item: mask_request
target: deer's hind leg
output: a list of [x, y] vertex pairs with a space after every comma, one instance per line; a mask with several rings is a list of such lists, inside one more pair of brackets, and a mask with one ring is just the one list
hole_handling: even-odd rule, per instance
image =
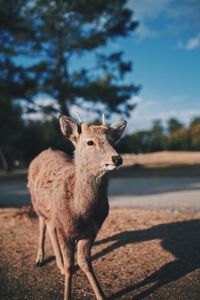
[[44, 248], [45, 240], [46, 227], [45, 220], [42, 216], [39, 216], [39, 233], [38, 248], [36, 260], [36, 266], [42, 266], [44, 258], [45, 250]]
[[60, 247], [58, 240], [57, 232], [55, 227], [50, 223], [47, 223], [47, 226], [48, 232], [51, 242], [54, 252], [56, 259], [56, 261], [57, 265], [61, 272], [61, 274], [64, 274], [64, 269], [62, 259]]
[[94, 240], [85, 239], [83, 240], [79, 240], [77, 247], [77, 255], [78, 263], [81, 269], [83, 270], [87, 277], [93, 289], [96, 296], [96, 299], [101, 300], [105, 299], [105, 296], [101, 287], [98, 281], [92, 266], [91, 259], [91, 248], [93, 241]]

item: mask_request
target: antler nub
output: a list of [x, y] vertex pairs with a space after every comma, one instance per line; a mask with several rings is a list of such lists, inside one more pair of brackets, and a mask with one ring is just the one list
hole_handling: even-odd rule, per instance
[[106, 114], [102, 113], [102, 125], [106, 125], [105, 115]]
[[77, 112], [76, 111], [77, 117], [78, 119], [81, 124], [84, 123], [82, 119], [81, 118], [80, 114]]

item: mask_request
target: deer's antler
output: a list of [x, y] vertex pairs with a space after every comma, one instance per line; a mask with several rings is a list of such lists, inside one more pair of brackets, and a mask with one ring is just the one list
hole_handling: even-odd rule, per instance
[[77, 117], [78, 119], [81, 124], [84, 123], [79, 113], [77, 112], [76, 111]]
[[102, 125], [106, 125], [106, 122], [105, 115], [106, 114], [102, 113]]

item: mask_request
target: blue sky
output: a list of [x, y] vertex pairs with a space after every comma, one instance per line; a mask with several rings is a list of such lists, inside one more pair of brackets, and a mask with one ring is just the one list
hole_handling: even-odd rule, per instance
[[200, 116], [200, 1], [196, 0], [184, 0], [180, 1], [170, 0], [130, 0], [129, 5], [134, 11], [135, 20], [139, 20], [140, 24], [136, 31], [125, 40], [118, 43], [116, 42], [115, 48], [123, 49], [128, 57], [134, 62], [134, 69], [133, 78], [135, 83], [141, 84], [142, 88], [137, 97], [133, 97], [132, 101], [138, 102], [138, 105], [131, 115], [129, 122], [130, 130], [146, 129], [150, 127], [152, 120], [156, 119], [160, 119], [165, 123], [169, 117], [176, 117], [186, 124], [195, 116]]

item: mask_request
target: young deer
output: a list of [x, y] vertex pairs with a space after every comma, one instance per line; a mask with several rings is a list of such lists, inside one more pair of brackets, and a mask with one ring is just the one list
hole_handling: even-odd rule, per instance
[[104, 116], [102, 125], [88, 125], [82, 121], [80, 126], [71, 118], [62, 115], [59, 119], [62, 132], [66, 138], [70, 140], [75, 146], [74, 159], [72, 160], [63, 152], [50, 149], [44, 151], [31, 162], [28, 173], [28, 184], [34, 208], [39, 217], [39, 244], [36, 261], [37, 265], [41, 265], [44, 258], [44, 248], [45, 234], [46, 226], [54, 251], [57, 265], [61, 272], [65, 277], [65, 284], [64, 299], [67, 300], [71, 299], [71, 285], [74, 262], [75, 246], [77, 246], [77, 258], [80, 268], [85, 272], [98, 300], [105, 299], [104, 294], [96, 277], [90, 260], [91, 252], [91, 247], [99, 230], [108, 214], [109, 208], [107, 196], [107, 190], [108, 184], [107, 173], [122, 164], [122, 159], [114, 149], [113, 144], [121, 137], [126, 126], [126, 121], [122, 121], [109, 126], [106, 125]]

